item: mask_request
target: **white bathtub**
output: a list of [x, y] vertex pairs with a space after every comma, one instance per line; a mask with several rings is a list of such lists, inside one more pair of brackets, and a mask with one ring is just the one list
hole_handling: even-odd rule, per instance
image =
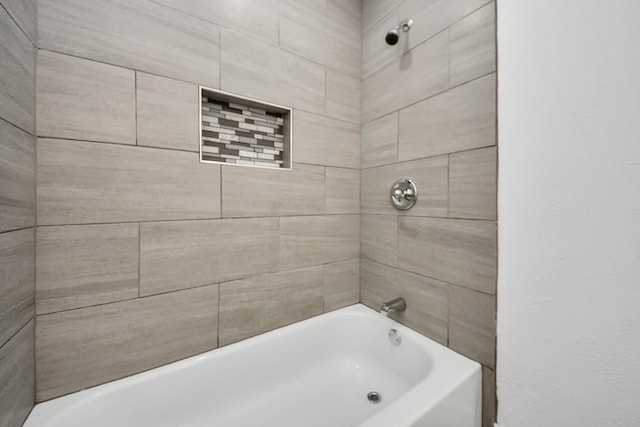
[[[330, 427], [403, 427], [408, 426], [481, 427], [481, 370], [480, 365], [359, 304], [304, 321], [234, 344], [139, 374], [62, 397], [37, 405], [26, 422], [25, 427]], [[392, 345], [387, 334], [391, 328], [398, 330], [402, 341], [399, 346]], [[366, 396], [373, 390], [383, 396], [378, 404], [371, 403]]]

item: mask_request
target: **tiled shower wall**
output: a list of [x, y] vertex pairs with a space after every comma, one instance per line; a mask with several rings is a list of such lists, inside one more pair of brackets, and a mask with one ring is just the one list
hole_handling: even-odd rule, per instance
[[36, 0], [0, 0], [0, 427], [12, 427], [21, 425], [34, 404], [34, 374], [35, 225], [35, 78], [36, 51]]
[[[37, 174], [37, 295], [36, 299], [37, 397], [38, 402], [183, 358], [311, 316], [359, 301], [359, 202], [361, 59], [361, 5], [359, 0], [259, 0], [232, 2], [225, 0], [180, 1], [176, 0], [40, 0], [38, 7], [39, 35], [37, 114], [38, 155]], [[198, 84], [294, 108], [293, 172], [199, 163]]]
[[[407, 311], [394, 317], [483, 365], [484, 426], [492, 426], [495, 415], [495, 305], [496, 283], [496, 100], [495, 3], [484, 0], [399, 1], [381, 0], [363, 0], [363, 83], [361, 167], [361, 300], [377, 310], [384, 300], [403, 295], [408, 303]], [[388, 202], [388, 191], [394, 180], [407, 176], [417, 183], [419, 195], [417, 204], [409, 211], [395, 211]], [[415, 20], [411, 31], [402, 34], [399, 43], [392, 47], [385, 44], [384, 36], [390, 27], [407, 18]]]

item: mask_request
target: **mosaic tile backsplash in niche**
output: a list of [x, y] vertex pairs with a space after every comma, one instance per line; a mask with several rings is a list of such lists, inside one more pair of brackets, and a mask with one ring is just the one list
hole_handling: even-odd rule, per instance
[[239, 165], [275, 168], [289, 168], [291, 163], [289, 157], [290, 149], [289, 145], [290, 135], [287, 128], [289, 121], [290, 110], [278, 107], [257, 104], [256, 102], [235, 97], [215, 91], [201, 88], [201, 161], [206, 162], [214, 162]]

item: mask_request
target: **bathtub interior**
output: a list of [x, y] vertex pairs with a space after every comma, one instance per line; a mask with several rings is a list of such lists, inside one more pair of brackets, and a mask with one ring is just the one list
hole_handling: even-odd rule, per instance
[[[311, 319], [156, 369], [59, 398], [36, 406], [24, 427], [71, 427], [91, 425], [95, 427], [136, 427], [152, 425], [158, 427], [203, 427], [215, 422], [216, 426], [246, 426], [257, 425], [287, 427], [300, 426], [356, 426], [389, 409], [410, 392], [432, 379], [437, 383], [442, 374], [436, 372], [442, 350], [451, 351], [426, 339], [417, 333], [359, 304]], [[400, 346], [393, 346], [387, 337], [390, 327], [399, 330], [403, 340]], [[382, 396], [380, 403], [371, 403], [366, 397], [373, 390]], [[436, 394], [420, 393], [435, 402], [439, 399]], [[429, 401], [422, 401], [423, 408], [429, 406]], [[425, 346], [425, 340], [436, 347]]]

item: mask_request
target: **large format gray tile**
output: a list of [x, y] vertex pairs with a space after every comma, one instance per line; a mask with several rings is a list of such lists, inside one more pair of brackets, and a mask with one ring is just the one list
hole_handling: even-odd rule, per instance
[[444, 283], [405, 271], [369, 261], [363, 260], [361, 264], [361, 301], [375, 310], [380, 310], [383, 302], [399, 297], [405, 299], [407, 306], [405, 312], [392, 313], [388, 316], [443, 344], [447, 343], [448, 312], [447, 307], [447, 287]]
[[433, 95], [447, 89], [449, 84], [449, 40], [448, 33], [444, 32], [403, 55], [400, 59], [391, 63], [363, 81], [362, 116], [362, 122], [365, 123]]
[[2, 282], [0, 288], [0, 347], [31, 319], [35, 314], [34, 306], [35, 300], [35, 259], [34, 228], [29, 228], [0, 234], [0, 267]]
[[136, 76], [136, 107], [137, 141], [138, 145], [193, 151], [199, 152], [199, 101], [200, 97], [197, 85], [138, 72]]
[[251, 219], [231, 219], [200, 221], [185, 221], [146, 223], [140, 224], [140, 295], [149, 295], [236, 279], [274, 271], [278, 261], [278, 218], [253, 218]]
[[494, 426], [496, 419], [497, 404], [496, 393], [496, 372], [484, 366], [482, 368], [482, 410], [483, 426]]
[[395, 112], [391, 114], [365, 124], [362, 126], [361, 143], [361, 167], [364, 168], [388, 164], [396, 162], [397, 158], [398, 130], [398, 113]]
[[135, 73], [131, 70], [61, 54], [41, 50], [38, 55], [37, 134], [42, 137], [77, 139], [136, 145], [136, 124]]
[[0, 119], [0, 200], [2, 200], [0, 207], [0, 232], [29, 227], [35, 225], [35, 137], [15, 127]]
[[15, 23], [2, 7], [0, 7], [0, 39], [2, 43], [0, 47], [0, 99], [0, 117], [30, 133], [34, 133], [35, 125], [35, 76], [36, 48]]
[[0, 426], [6, 427], [21, 426], [29, 414], [34, 404], [35, 389], [34, 344], [34, 323], [33, 319], [17, 333], [10, 341], [0, 348]]
[[301, 267], [357, 258], [359, 254], [359, 215], [325, 215], [323, 216], [286, 217], [280, 218], [280, 256], [279, 265], [281, 270]]
[[[437, 216], [443, 217], [447, 215], [448, 179], [448, 162], [447, 155], [429, 158], [366, 169], [361, 170], [361, 213], [367, 213], [398, 215]], [[416, 184], [418, 191], [418, 199], [416, 203], [410, 210], [400, 211], [393, 208], [390, 202], [389, 192], [392, 185], [396, 180], [403, 178], [411, 178]]]
[[496, 219], [497, 212], [497, 151], [495, 147], [486, 148], [451, 154], [449, 158], [449, 216], [460, 218], [487, 219]]
[[325, 172], [326, 176], [325, 205], [326, 213], [331, 214], [357, 214], [360, 210], [360, 171], [353, 169], [348, 169], [327, 167]]
[[150, 0], [138, 0], [134, 2], [123, 0], [100, 1], [96, 0], [43, 0], [38, 3], [39, 47], [41, 48], [175, 78], [218, 88], [219, 81], [219, 26], [158, 4]]
[[138, 297], [138, 224], [108, 224], [106, 225], [94, 225], [43, 227], [38, 228], [36, 242], [37, 259], [36, 266], [36, 310], [40, 314], [73, 309], [134, 298]]
[[451, 283], [488, 293], [496, 293], [496, 224], [492, 221], [463, 220], [411, 217], [399, 217], [398, 267]]
[[406, 160], [495, 145], [496, 135], [496, 88], [495, 73], [484, 77], [428, 99], [405, 109], [400, 112], [399, 143], [399, 160]]
[[410, 46], [412, 48], [445, 29], [475, 10], [485, 4], [489, 0], [404, 0], [399, 7], [399, 15], [404, 19], [411, 17], [415, 22], [411, 29], [408, 37]]
[[217, 0], [155, 0], [159, 3], [184, 12], [192, 16], [203, 19], [273, 45], [278, 45], [278, 0], [247, 0], [239, 1]]
[[23, 32], [25, 33], [35, 47], [37, 42], [36, 35], [37, 37], [36, 30], [37, 26], [36, 23], [37, 15], [36, 6], [37, 0], [2, 0], [2, 6], [8, 11], [10, 15], [17, 23]]
[[325, 264], [324, 269], [324, 312], [335, 310], [353, 304], [358, 303], [360, 299], [360, 264], [358, 259]]
[[450, 284], [449, 289], [449, 347], [490, 368], [495, 368], [495, 344], [496, 322], [495, 318], [496, 308], [495, 296], [456, 286]]
[[318, 214], [325, 213], [325, 177], [324, 168], [320, 166], [299, 164], [295, 163], [292, 170], [276, 170], [235, 166], [222, 166], [222, 217], [243, 217]]
[[218, 165], [199, 164], [198, 154], [169, 150], [76, 141], [38, 139], [37, 194], [39, 225], [50, 225], [183, 219], [201, 219], [220, 217], [220, 173]]
[[325, 110], [326, 116], [358, 124], [360, 123], [361, 80], [357, 78], [326, 68], [326, 101]]
[[268, 102], [313, 112], [324, 115], [325, 105], [325, 70], [323, 66], [272, 46], [244, 36], [229, 30], [221, 29], [221, 88], [226, 91], [262, 100]]
[[294, 116], [293, 127], [293, 158], [297, 162], [359, 169], [360, 161], [360, 126], [355, 124], [329, 118], [323, 116], [305, 112], [297, 111]]
[[452, 26], [451, 31], [451, 85], [454, 86], [463, 83], [496, 70], [496, 52], [495, 3], [491, 2]]
[[363, 214], [361, 217], [361, 228], [360, 249], [362, 258], [371, 260], [393, 266], [397, 265], [398, 234], [397, 219], [397, 215], [375, 215]]
[[38, 316], [36, 331], [36, 370], [37, 400], [41, 401], [130, 375], [206, 351], [215, 348], [217, 343], [218, 305], [218, 286], [214, 285], [144, 298]]
[[297, 270], [287, 271], [224, 283], [220, 284], [220, 292], [219, 345], [225, 345], [320, 314], [323, 310], [323, 266], [317, 266]]
[[[334, 1], [333, 13], [329, 14], [328, 8], [295, 0], [280, 0], [280, 46], [286, 50], [336, 70], [355, 77], [360, 77], [361, 55], [360, 31], [359, 22], [356, 29], [351, 20], [345, 18], [346, 9], [338, 10]], [[343, 18], [342, 22], [335, 18]]]

